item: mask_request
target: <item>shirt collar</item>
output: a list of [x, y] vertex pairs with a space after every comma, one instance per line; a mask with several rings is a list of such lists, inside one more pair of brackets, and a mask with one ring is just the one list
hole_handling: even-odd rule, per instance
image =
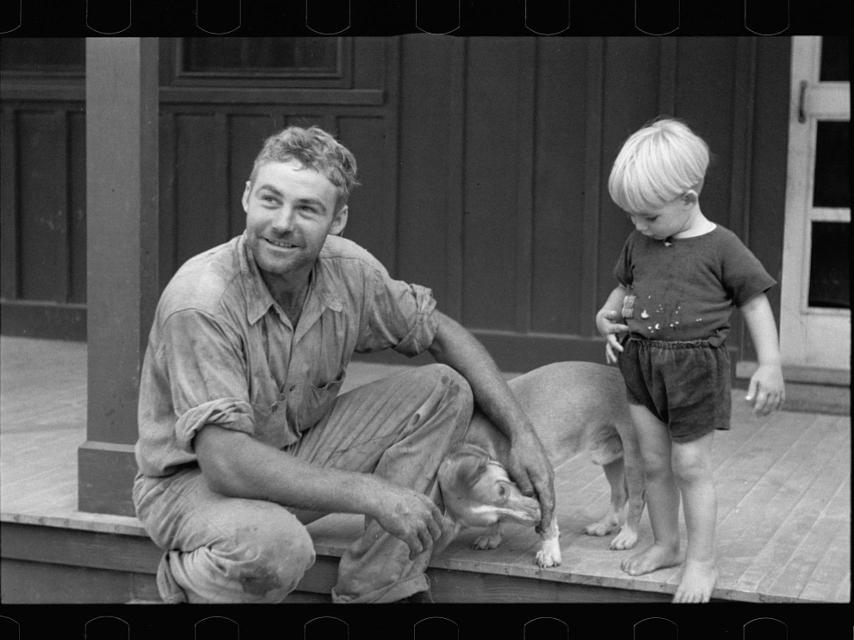
[[[238, 255], [240, 271], [243, 277], [249, 296], [246, 307], [247, 321], [254, 326], [269, 310], [271, 306], [276, 306], [275, 301], [269, 291], [259, 271], [250, 247], [246, 241], [246, 235], [245, 230], [238, 242]], [[312, 300], [316, 299], [321, 308], [328, 308], [337, 312], [342, 311], [343, 306], [339, 297], [332, 287], [327, 272], [322, 266], [322, 252], [311, 274], [311, 283], [304, 306], [305, 310], [315, 305]]]

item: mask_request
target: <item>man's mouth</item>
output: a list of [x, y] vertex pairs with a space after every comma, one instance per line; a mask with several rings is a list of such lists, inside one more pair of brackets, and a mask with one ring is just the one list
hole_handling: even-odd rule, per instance
[[298, 248], [296, 244], [285, 240], [274, 240], [269, 238], [265, 238], [265, 241], [273, 246], [280, 248], [289, 249]]

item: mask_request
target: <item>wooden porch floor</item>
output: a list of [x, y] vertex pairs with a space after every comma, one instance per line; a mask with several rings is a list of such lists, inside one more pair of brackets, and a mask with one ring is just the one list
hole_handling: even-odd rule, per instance
[[[714, 457], [718, 495], [718, 552], [720, 576], [713, 598], [749, 602], [848, 602], [850, 595], [850, 417], [784, 411], [765, 418], [755, 418], [742, 401], [743, 390], [733, 395], [733, 430], [716, 434]], [[0, 343], [0, 521], [145, 537], [137, 519], [76, 511], [77, 448], [86, 438], [86, 344], [3, 337]], [[658, 600], [675, 591], [679, 572], [674, 568], [639, 577], [626, 576], [618, 567], [627, 551], [608, 551], [608, 538], [592, 538], [581, 533], [583, 526], [603, 513], [608, 501], [607, 484], [600, 468], [578, 455], [555, 469], [563, 564], [553, 569], [539, 569], [533, 561], [538, 539], [532, 530], [514, 526], [499, 550], [475, 551], [469, 547], [475, 533], [465, 533], [431, 563], [431, 577], [446, 583], [440, 591], [451, 601], [531, 600], [540, 597], [565, 601], [585, 587], [610, 594], [616, 600], [630, 600], [643, 593]], [[310, 525], [321, 567], [309, 581], [318, 592], [331, 586], [335, 562], [361, 525], [359, 517], [334, 515]], [[398, 367], [356, 362], [349, 371], [346, 389], [387, 374]], [[643, 516], [639, 546], [652, 540], [648, 519]], [[527, 594], [515, 592], [521, 582], [538, 586]]]

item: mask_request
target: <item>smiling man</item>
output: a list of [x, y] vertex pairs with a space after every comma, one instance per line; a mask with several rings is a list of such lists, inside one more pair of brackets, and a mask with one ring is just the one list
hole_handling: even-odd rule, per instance
[[[151, 331], [140, 382], [138, 468], [133, 494], [137, 514], [155, 543], [165, 551], [157, 572], [157, 587], [165, 602], [279, 602], [293, 590], [316, 557], [305, 524], [329, 512], [365, 514], [365, 530], [342, 557], [332, 597], [335, 602], [390, 602], [418, 596], [429, 589], [424, 572], [444, 524], [435, 473], [447, 451], [466, 431], [475, 401], [512, 442], [510, 473], [521, 488], [540, 499], [543, 522], [548, 522], [554, 507], [553, 473], [538, 438], [489, 355], [467, 330], [437, 310], [430, 289], [393, 279], [374, 256], [340, 235], [348, 220], [348, 195], [356, 183], [356, 163], [351, 153], [322, 129], [291, 127], [269, 138], [256, 159], [242, 198], [247, 225], [244, 234], [187, 261], [162, 293]], [[438, 362], [338, 394], [353, 353], [392, 349], [410, 357], [428, 350]]]

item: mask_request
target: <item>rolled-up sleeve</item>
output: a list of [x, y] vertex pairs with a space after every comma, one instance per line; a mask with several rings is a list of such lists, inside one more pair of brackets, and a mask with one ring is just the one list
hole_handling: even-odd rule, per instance
[[246, 366], [241, 355], [240, 338], [205, 313], [195, 310], [176, 312], [168, 318], [162, 328], [160, 365], [168, 378], [172, 409], [175, 417], [174, 434], [176, 445], [186, 452], [192, 452], [193, 437], [205, 426], [210, 424], [254, 435], [253, 411], [249, 399]]
[[429, 288], [419, 285], [392, 279], [384, 271], [377, 269], [370, 274], [365, 318], [356, 350], [360, 352], [368, 352], [391, 348], [406, 356], [412, 357], [426, 350], [433, 342], [438, 329], [438, 319], [435, 313], [436, 302]]
[[175, 430], [176, 444], [182, 449], [189, 452], [193, 451], [192, 442], [197, 432], [206, 425], [214, 425], [250, 434], [254, 433], [254, 426], [251, 418], [252, 410], [249, 403], [235, 398], [225, 398], [204, 403], [185, 412], [176, 421]]

